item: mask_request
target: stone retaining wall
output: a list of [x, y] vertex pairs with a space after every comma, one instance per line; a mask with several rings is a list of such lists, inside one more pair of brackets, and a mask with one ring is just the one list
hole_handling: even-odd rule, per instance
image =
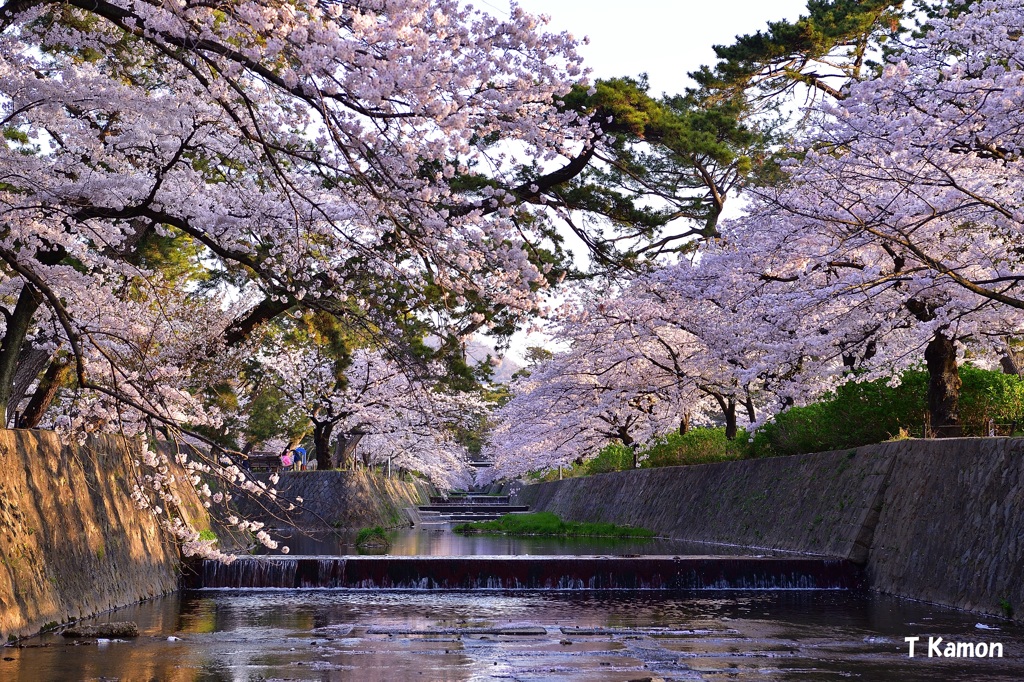
[[917, 441], [898, 450], [885, 493], [866, 569], [874, 590], [981, 612], [1005, 615], [1009, 607], [1017, 619], [1024, 619], [1024, 439], [955, 439], [939, 441]]
[[432, 490], [430, 484], [417, 478], [410, 482], [396, 477], [390, 478], [376, 472], [354, 471], [300, 471], [282, 473], [276, 488], [283, 500], [303, 499], [295, 513], [271, 517], [250, 506], [240, 505], [239, 509], [246, 517], [259, 518], [271, 526], [281, 526], [283, 520], [300, 528], [312, 529], [323, 528], [340, 528], [353, 529], [374, 526], [393, 527], [409, 525], [410, 519], [403, 510], [425, 504]]
[[[139, 444], [114, 436], [93, 437], [83, 446], [63, 446], [55, 433], [36, 430], [0, 430], [0, 641], [32, 634], [49, 624], [68, 622], [177, 590], [179, 581], [179, 552], [148, 512], [138, 510], [131, 500], [130, 474]], [[424, 502], [432, 490], [427, 482], [405, 482], [371, 473], [330, 471], [283, 473], [278, 487], [287, 498], [305, 497], [304, 509], [294, 520], [304, 527], [327, 526], [352, 528], [372, 525], [395, 526], [409, 523], [403, 509]], [[191, 487], [178, 492], [185, 512], [199, 528], [209, 528], [210, 520]], [[218, 535], [230, 542], [230, 531], [218, 527]]]
[[55, 432], [0, 429], [0, 640], [32, 634], [47, 624], [67, 622], [176, 590], [178, 550], [169, 543], [151, 515], [137, 509], [130, 498], [129, 473], [133, 457], [130, 448], [138, 446], [113, 436], [92, 438], [83, 446], [62, 446]]
[[694, 466], [638, 470], [527, 486], [519, 491], [515, 501], [574, 520], [596, 520], [641, 526], [678, 539], [780, 549], [848, 558], [865, 565], [873, 590], [987, 613], [1024, 615], [1024, 450], [1022, 439], [946, 439], [897, 441], [840, 452]]

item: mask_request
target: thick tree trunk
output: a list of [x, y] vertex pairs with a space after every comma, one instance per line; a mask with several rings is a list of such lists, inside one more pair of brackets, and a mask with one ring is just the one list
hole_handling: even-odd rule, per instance
[[688, 432], [690, 423], [690, 414], [687, 412], [685, 412], [680, 419], [679, 430], [680, 435], [684, 435]]
[[18, 358], [21, 354], [22, 346], [27, 336], [33, 316], [43, 300], [41, 295], [31, 285], [25, 284], [22, 288], [14, 311], [7, 316], [7, 327], [0, 348], [0, 414], [6, 417], [11, 400]]
[[14, 420], [14, 416], [18, 407], [27, 394], [29, 389], [46, 367], [52, 356], [52, 352], [46, 349], [23, 346], [17, 362], [11, 395], [9, 399], [7, 418], [7, 424], [11, 424]]
[[54, 400], [61, 385], [71, 373], [71, 365], [67, 358], [58, 357], [53, 359], [39, 383], [33, 396], [17, 423], [17, 428], [36, 428]]
[[734, 440], [738, 432], [736, 409], [736, 401], [734, 396], [725, 396], [719, 393], [710, 391], [705, 391], [715, 399], [719, 406], [725, 420], [725, 435], [728, 440]]
[[618, 436], [624, 446], [630, 449], [633, 457], [633, 469], [638, 468], [639, 465], [637, 448], [634, 445], [635, 442], [629, 433], [627, 426], [620, 426], [618, 429]]
[[956, 358], [955, 344], [940, 331], [928, 345], [925, 352], [926, 365], [929, 373], [928, 403], [932, 431], [936, 437], [957, 437], [961, 435], [961, 429], [958, 412], [958, 404], [961, 385]]
[[727, 409], [724, 410], [724, 414], [726, 423], [725, 430], [725, 435], [728, 440], [734, 440], [738, 433], [738, 426], [737, 422], [735, 401], [731, 399], [727, 403]]
[[333, 463], [335, 468], [342, 469], [348, 468], [349, 464], [354, 461], [354, 455], [357, 446], [364, 434], [357, 433], [348, 435], [339, 435], [336, 441], [333, 458]]
[[330, 438], [334, 425], [333, 421], [324, 423], [314, 422], [314, 446], [318, 470], [329, 470], [331, 467], [331, 455], [329, 447]]
[[725, 420], [725, 435], [728, 440], [734, 440], [738, 432], [736, 410], [736, 403], [735, 398], [731, 396], [727, 397], [713, 392], [713, 396], [719, 405]]

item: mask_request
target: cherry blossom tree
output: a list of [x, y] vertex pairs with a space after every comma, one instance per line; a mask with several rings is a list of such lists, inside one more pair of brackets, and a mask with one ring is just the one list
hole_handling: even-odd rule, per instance
[[337, 436], [337, 452], [359, 448], [364, 454], [364, 463], [368, 465], [392, 461], [396, 466], [424, 473], [442, 487], [464, 486], [471, 481], [465, 449], [454, 443], [453, 427], [483, 408], [477, 400], [442, 390], [434, 378], [413, 375], [413, 367], [403, 366], [379, 350], [355, 349], [342, 370], [337, 360], [329, 355], [322, 344], [292, 344], [261, 353], [257, 360], [266, 371], [277, 376], [285, 402], [312, 422], [318, 466], [326, 469], [332, 465], [329, 447], [333, 433]]
[[[422, 338], [426, 326], [447, 340], [491, 324], [511, 324], [533, 310], [546, 280], [531, 240], [542, 241], [525, 201], [561, 177], [556, 171], [577, 158], [595, 132], [557, 100], [583, 77], [570, 37], [543, 33], [539, 21], [514, 7], [508, 21], [475, 12], [452, 0], [370, 0], [356, 3], [231, 1], [219, 4], [133, 0], [58, 3], [13, 0], [0, 4], [0, 290], [5, 318], [0, 353], [0, 406], [12, 420], [26, 409], [39, 424], [29, 393], [54, 397], [59, 365], [69, 365], [74, 398], [58, 398], [52, 422], [64, 428], [174, 429], [184, 423], [215, 423], [218, 416], [199, 400], [203, 382], [220, 380], [257, 329], [278, 315], [297, 308], [319, 308], [398, 342]], [[174, 280], [142, 257], [149, 245], [167, 239], [179, 241], [203, 277]], [[213, 460], [202, 465], [237, 480], [233, 465]], [[155, 487], [167, 470], [160, 459], [141, 462], [156, 468]], [[555, 169], [553, 176], [531, 171], [538, 163]]]
[[681, 395], [683, 387], [674, 377], [657, 376], [643, 356], [636, 352], [634, 341], [622, 326], [610, 323], [601, 303], [569, 305], [562, 311], [555, 337], [570, 348], [536, 365], [529, 374], [513, 383], [511, 399], [492, 414], [493, 427], [485, 453], [495, 462], [493, 475], [510, 476], [566, 465], [595, 456], [602, 446], [617, 440], [630, 448], [679, 425], [688, 397]]
[[[975, 2], [935, 19], [879, 76], [858, 83], [856, 73], [831, 100], [818, 101], [806, 119], [816, 124], [804, 132], [783, 183], [757, 189], [747, 217], [726, 224], [694, 262], [684, 261], [639, 278], [617, 298], [601, 303], [607, 347], [591, 346], [586, 362], [635, 363], [634, 376], [644, 376], [633, 396], [660, 385], [648, 371], [640, 371], [643, 361], [683, 381], [704, 382], [709, 375], [739, 392], [753, 409], [752, 393], [760, 395], [762, 418], [783, 407], [811, 400], [843, 381], [896, 376], [905, 367], [925, 362], [932, 378], [929, 399], [932, 427], [939, 436], [957, 434], [957, 360], [969, 351], [974, 361], [994, 360], [1007, 338], [1021, 335], [1019, 155], [1022, 62], [1018, 37], [1010, 28], [1021, 23], [1021, 2]], [[537, 384], [522, 391], [539, 405], [532, 414], [512, 401], [517, 419], [542, 421], [557, 402], [542, 408], [546, 388]], [[521, 451], [543, 438], [509, 425]], [[564, 445], [547, 442], [540, 449], [552, 463]], [[577, 423], [583, 423], [586, 410], [576, 405]], [[612, 383], [621, 390], [630, 383], [626, 378]], [[627, 336], [616, 336], [613, 327], [630, 330]]]
[[969, 347], [973, 357], [984, 358], [1000, 352], [1006, 337], [1022, 333], [1021, 258], [1021, 104], [1024, 99], [1024, 54], [1013, 26], [1019, 25], [1024, 7], [1018, 0], [973, 2], [962, 12], [932, 21], [921, 39], [899, 54], [881, 77], [851, 86], [848, 99], [819, 107], [819, 126], [803, 140], [803, 156], [789, 165], [787, 184], [762, 191], [749, 216], [725, 230], [728, 241], [720, 263], [742, 270], [753, 283], [752, 295], [781, 333], [792, 338], [804, 379], [857, 369], [864, 378], [925, 360], [931, 377], [929, 404], [933, 428], [941, 435], [957, 434], [958, 358]]
[[[240, 282], [266, 297], [225, 331], [226, 340], [236, 341], [256, 323], [304, 301], [341, 311], [346, 298], [365, 303], [393, 326], [395, 308], [441, 305], [449, 318], [464, 315], [471, 324], [493, 307], [516, 313], [531, 310], [541, 274], [529, 261], [514, 213], [517, 159], [552, 160], [574, 151], [592, 132], [553, 105], [579, 71], [568, 37], [539, 34], [535, 20], [517, 10], [507, 23], [461, 9], [455, 3], [371, 2], [364, 5], [231, 3], [217, 9], [185, 3], [10, 3], [2, 6], [3, 122], [11, 141], [3, 149], [3, 216], [8, 235], [4, 260], [17, 280], [31, 286], [13, 312], [7, 345], [16, 353], [39, 305], [55, 309], [66, 336], [79, 336], [57, 275], [69, 260], [86, 264], [80, 285], [88, 291], [104, 285], [87, 278], [103, 268], [122, 277], [147, 275], [130, 262], [134, 247], [150, 233], [175, 232], [189, 236], [213, 269], [242, 274]], [[453, 177], [477, 176], [475, 191], [460, 191]], [[490, 141], [504, 139], [507, 147], [495, 150]]]

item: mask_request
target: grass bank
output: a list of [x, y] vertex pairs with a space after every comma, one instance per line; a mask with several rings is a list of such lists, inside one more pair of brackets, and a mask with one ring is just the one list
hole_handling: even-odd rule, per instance
[[488, 534], [556, 536], [563, 537], [603, 537], [626, 538], [654, 538], [654, 532], [647, 529], [604, 523], [580, 522], [564, 522], [555, 514], [548, 512], [526, 514], [507, 514], [495, 521], [468, 522], [455, 526], [452, 531], [465, 534], [479, 533]]

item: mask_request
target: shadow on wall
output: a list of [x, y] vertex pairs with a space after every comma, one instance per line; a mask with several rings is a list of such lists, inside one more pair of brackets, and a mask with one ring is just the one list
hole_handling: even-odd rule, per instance
[[[114, 436], [93, 436], [83, 445], [62, 445], [54, 432], [31, 430], [1, 430], [0, 435], [0, 634], [4, 639], [32, 634], [47, 625], [63, 623], [175, 590], [177, 586], [178, 551], [148, 512], [137, 509], [131, 498], [131, 476], [139, 444]], [[178, 492], [196, 514], [203, 510], [191, 489]]]

